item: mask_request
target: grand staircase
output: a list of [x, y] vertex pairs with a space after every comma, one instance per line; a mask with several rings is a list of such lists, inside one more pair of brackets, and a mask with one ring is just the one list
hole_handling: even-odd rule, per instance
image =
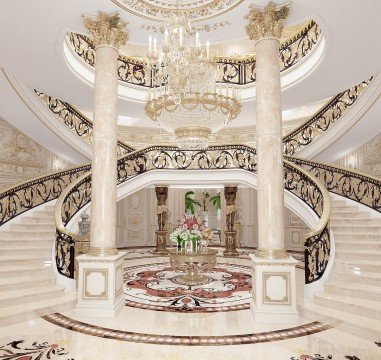
[[10, 225], [9, 229], [0, 231], [0, 326], [26, 320], [56, 310], [62, 310], [74, 306], [76, 299], [76, 293], [65, 294], [63, 286], [56, 285], [52, 264], [52, 254], [55, 238], [54, 205], [45, 205], [37, 210], [28, 212], [18, 218], [18, 222]]
[[372, 217], [371, 213], [359, 210], [357, 206], [347, 205], [345, 201], [333, 201], [331, 215], [331, 228], [335, 241], [336, 249], [334, 267], [331, 273], [331, 279], [326, 283], [325, 292], [314, 293], [314, 301], [304, 300], [301, 305], [303, 315], [308, 318], [321, 319], [332, 324], [337, 328], [372, 341], [380, 341], [381, 335], [381, 219]]

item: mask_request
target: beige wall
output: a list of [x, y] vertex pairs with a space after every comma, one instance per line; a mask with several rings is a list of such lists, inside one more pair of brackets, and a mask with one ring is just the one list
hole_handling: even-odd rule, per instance
[[[157, 227], [157, 221], [155, 212], [156, 206], [156, 200], [155, 191], [152, 187], [141, 190], [126, 198], [118, 202], [117, 210], [117, 247], [146, 246], [155, 245], [155, 231]], [[257, 224], [256, 193], [255, 189], [245, 188], [239, 188], [236, 200], [241, 237], [240, 245], [253, 247], [257, 245]], [[306, 233], [310, 231], [308, 227], [301, 219], [288, 209], [284, 207], [285, 217], [285, 225], [286, 249], [300, 251], [304, 249], [304, 241]], [[170, 227], [174, 227], [184, 214], [184, 196], [187, 189], [169, 189], [168, 202], [168, 206]], [[209, 207], [209, 215], [213, 217], [217, 215], [214, 206], [210, 202]], [[195, 189], [195, 198], [201, 202], [202, 198], [200, 189]], [[224, 229], [224, 201], [222, 201], [222, 211], [221, 215], [222, 225], [222, 232]], [[219, 189], [209, 189], [210, 196], [215, 195]], [[201, 211], [199, 214], [202, 217]]]
[[359, 171], [376, 177], [381, 178], [381, 133], [380, 133], [374, 137], [370, 140], [361, 146], [354, 150], [348, 153], [344, 156], [334, 162], [334, 164], [344, 167], [355, 169]]
[[4, 189], [11, 186], [28, 179], [36, 177], [52, 171], [60, 170], [70, 166], [70, 162], [64, 160], [46, 149], [24, 134], [0, 117], [0, 190]]

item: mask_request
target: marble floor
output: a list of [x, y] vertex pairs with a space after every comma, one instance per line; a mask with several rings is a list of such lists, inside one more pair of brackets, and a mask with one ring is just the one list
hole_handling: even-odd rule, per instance
[[[299, 323], [291, 324], [256, 324], [248, 307], [242, 306], [237, 308], [233, 306], [248, 303], [250, 275], [248, 270], [249, 261], [244, 255], [237, 259], [229, 259], [219, 258], [217, 269], [210, 274], [216, 286], [213, 296], [207, 296], [209, 284], [202, 291], [198, 290], [196, 298], [201, 301], [208, 300], [206, 305], [198, 307], [188, 301], [182, 302], [183, 307], [172, 308], [166, 299], [165, 291], [169, 291], [172, 298], [179, 296], [182, 300], [191, 298], [195, 292], [170, 283], [171, 273], [167, 266], [167, 258], [152, 257], [148, 249], [138, 249], [128, 252], [125, 273], [125, 295], [135, 299], [135, 303], [146, 304], [150, 307], [128, 306], [128, 301], [122, 311], [114, 319], [94, 318], [77, 316], [73, 310], [60, 313], [54, 313], [26, 322], [3, 327], [0, 336], [0, 359], [36, 360], [51, 359], [77, 360], [94, 359], [179, 359], [243, 359], [326, 360], [330, 359], [371, 360], [381, 359], [381, 345], [340, 331], [329, 325], [316, 321], [301, 319]], [[303, 270], [297, 270], [299, 294], [303, 288]], [[151, 305], [155, 298], [166, 301], [158, 306]], [[242, 268], [243, 277], [239, 277], [236, 272]], [[209, 303], [215, 296], [216, 304]], [[226, 302], [233, 302], [231, 308]]]

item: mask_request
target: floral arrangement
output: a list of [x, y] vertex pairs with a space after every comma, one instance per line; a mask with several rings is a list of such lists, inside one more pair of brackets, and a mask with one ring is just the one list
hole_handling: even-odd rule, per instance
[[181, 220], [179, 225], [170, 235], [170, 240], [178, 245], [179, 248], [185, 249], [186, 243], [190, 242], [192, 246], [192, 251], [196, 251], [198, 244], [198, 242], [202, 241], [206, 242], [208, 240], [212, 239], [213, 233], [211, 229], [204, 225], [204, 224], [197, 216], [193, 215], [185, 215], [185, 217]]

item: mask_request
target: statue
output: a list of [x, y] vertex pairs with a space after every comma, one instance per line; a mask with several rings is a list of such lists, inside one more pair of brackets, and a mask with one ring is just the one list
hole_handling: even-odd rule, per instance
[[225, 187], [224, 190], [224, 194], [226, 202], [226, 206], [225, 210], [226, 216], [226, 222], [227, 230], [230, 231], [234, 231], [234, 226], [236, 214], [237, 210], [236, 209], [235, 200], [236, 202], [237, 187]]
[[159, 230], [161, 231], [165, 230], [166, 223], [167, 219], [167, 211], [168, 213], [166, 202], [167, 204], [168, 192], [168, 187], [156, 187], [155, 189], [157, 200], [157, 218]]
[[78, 223], [79, 230], [79, 234], [84, 237], [88, 237], [90, 230], [90, 224], [89, 215], [85, 213], [84, 213], [80, 215], [81, 217], [81, 219]]

